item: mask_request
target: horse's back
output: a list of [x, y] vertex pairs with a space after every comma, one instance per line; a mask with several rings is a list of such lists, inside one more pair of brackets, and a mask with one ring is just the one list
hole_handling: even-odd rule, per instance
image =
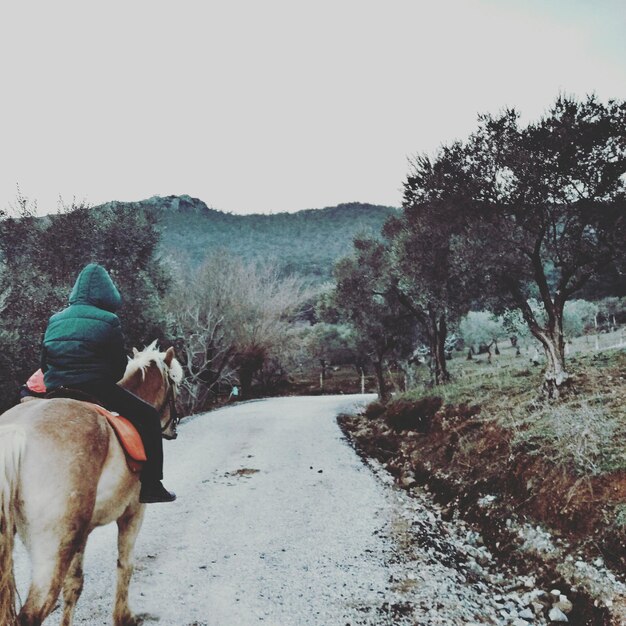
[[0, 417], [0, 424], [17, 424], [25, 431], [26, 443], [21, 462], [20, 479], [18, 488], [20, 507], [18, 518], [29, 527], [47, 523], [54, 519], [82, 519], [86, 522], [90, 520], [95, 502], [97, 486], [108, 453], [109, 443], [109, 431], [104, 419], [87, 404], [71, 399], [31, 400], [13, 408]]
[[60, 455], [64, 458], [80, 457], [87, 452], [94, 463], [98, 465], [98, 456], [103, 463], [107, 451], [109, 431], [105, 421], [97, 411], [92, 408], [90, 404], [71, 399], [58, 398], [47, 400], [37, 399], [19, 404], [0, 416], [0, 423], [5, 424], [14, 423], [21, 426], [26, 432], [32, 447], [44, 456], [53, 455]]

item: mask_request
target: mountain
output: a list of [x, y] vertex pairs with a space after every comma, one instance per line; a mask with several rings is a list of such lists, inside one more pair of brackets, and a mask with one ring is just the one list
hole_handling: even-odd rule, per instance
[[182, 196], [154, 197], [138, 202], [109, 202], [104, 207], [124, 207], [144, 210], [156, 217], [162, 230], [161, 248], [164, 254], [185, 257], [195, 264], [199, 264], [212, 252], [225, 250], [245, 260], [272, 260], [286, 273], [296, 273], [318, 282], [330, 279], [334, 262], [350, 253], [354, 236], [364, 234], [377, 237], [386, 218], [398, 212], [396, 208], [362, 203], [350, 203], [319, 209], [310, 209], [289, 213], [238, 215], [211, 209], [201, 200], [183, 194]]

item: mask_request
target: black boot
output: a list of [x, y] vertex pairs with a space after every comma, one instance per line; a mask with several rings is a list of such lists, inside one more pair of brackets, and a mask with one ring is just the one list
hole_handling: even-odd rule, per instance
[[140, 499], [139, 497], [141, 503], [147, 503], [170, 502], [176, 500], [176, 495], [172, 492], [168, 491], [163, 485], [161, 481], [154, 482], [141, 483]]

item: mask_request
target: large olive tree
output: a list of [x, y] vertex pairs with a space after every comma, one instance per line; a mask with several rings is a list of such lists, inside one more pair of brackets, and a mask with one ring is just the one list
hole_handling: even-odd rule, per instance
[[[614, 101], [603, 104], [593, 96], [581, 101], [560, 96], [543, 118], [524, 127], [516, 111], [510, 110], [496, 116], [482, 116], [477, 130], [467, 141], [441, 151], [434, 160], [423, 158], [417, 160], [405, 186], [405, 203], [449, 215], [459, 234], [454, 237], [455, 255], [449, 280], [453, 280], [463, 271], [477, 279], [473, 296], [488, 305], [513, 306], [519, 308], [532, 334], [543, 346], [546, 356], [545, 388], [550, 396], [557, 396], [570, 379], [565, 363], [563, 316], [565, 303], [590, 280], [610, 264], [623, 269], [626, 232], [626, 103]], [[546, 317], [539, 319], [528, 302], [533, 296], [541, 303]]]

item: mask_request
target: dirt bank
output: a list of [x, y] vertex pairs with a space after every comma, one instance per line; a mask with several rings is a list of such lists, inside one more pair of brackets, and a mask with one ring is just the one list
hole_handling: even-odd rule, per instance
[[595, 625], [626, 625], [626, 588], [623, 575], [626, 562], [625, 531], [610, 518], [617, 504], [626, 501], [626, 473], [622, 471], [581, 479], [527, 447], [513, 444], [513, 432], [502, 427], [497, 420], [483, 416], [479, 407], [445, 405], [439, 408], [435, 403], [432, 415], [423, 415], [411, 424], [402, 422], [402, 411], [380, 413], [384, 408], [365, 414], [339, 417], [340, 426], [363, 457], [378, 459], [400, 485], [410, 492], [418, 486], [427, 487], [444, 507], [444, 516], [450, 519], [460, 517], [478, 526], [487, 545], [498, 558], [536, 577], [545, 587], [556, 586], [566, 589], [575, 606], [569, 623]]

